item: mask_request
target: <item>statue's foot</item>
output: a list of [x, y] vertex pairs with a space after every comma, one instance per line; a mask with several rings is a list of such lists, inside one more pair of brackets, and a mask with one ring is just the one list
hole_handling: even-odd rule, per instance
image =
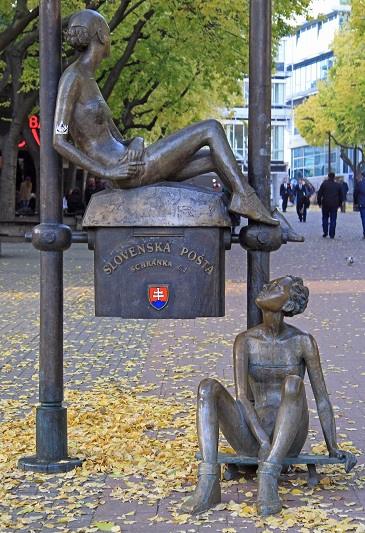
[[282, 231], [282, 239], [284, 243], [289, 242], [304, 242], [304, 237], [299, 235], [295, 231], [283, 215], [275, 208], [272, 212], [272, 217], [279, 221]]
[[278, 495], [277, 480], [280, 474], [282, 468], [281, 464], [272, 463], [268, 461], [260, 461], [257, 473], [258, 490], [257, 491], [257, 503], [258, 513], [263, 516], [266, 516], [276, 514], [280, 512], [282, 508], [282, 503]]
[[221, 493], [219, 477], [220, 477], [220, 465], [216, 463], [201, 463], [199, 466], [198, 476], [199, 476], [197, 485], [192, 496], [188, 498], [188, 500], [182, 504], [181, 509], [192, 514], [199, 514], [209, 509], [221, 501]]
[[233, 193], [228, 206], [229, 211], [233, 212], [239, 215], [247, 218], [253, 221], [258, 222], [264, 223], [270, 225], [275, 226], [279, 225], [279, 221], [271, 217], [269, 213], [266, 209], [262, 204], [254, 191], [251, 194], [242, 196], [236, 193]]

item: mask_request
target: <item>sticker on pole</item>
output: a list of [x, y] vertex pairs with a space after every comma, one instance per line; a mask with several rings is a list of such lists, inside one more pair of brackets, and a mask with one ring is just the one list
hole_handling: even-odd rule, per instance
[[159, 310], [163, 309], [167, 305], [169, 298], [169, 289], [168, 285], [149, 285], [148, 290], [149, 302], [154, 309]]

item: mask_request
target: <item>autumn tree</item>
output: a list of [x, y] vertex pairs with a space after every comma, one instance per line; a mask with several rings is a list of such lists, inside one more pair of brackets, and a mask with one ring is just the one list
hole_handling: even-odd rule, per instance
[[[125, 136], [143, 135], [148, 142], [198, 120], [213, 116], [218, 117], [222, 108], [232, 107], [241, 101], [241, 79], [248, 70], [248, 26], [249, 0], [96, 0], [90, 3], [78, 1], [62, 0], [63, 28], [65, 29], [71, 13], [84, 7], [99, 9], [109, 23], [112, 33], [112, 53], [109, 59], [103, 62], [96, 78], [109, 105], [116, 123]], [[19, 134], [26, 132], [28, 115], [38, 104], [38, 13], [39, 9], [36, 0], [17, 0], [16, 4], [8, 0], [3, 1], [0, 10], [0, 100], [2, 115], [9, 118], [7, 133], [0, 138], [0, 148], [3, 158], [3, 167], [0, 182], [0, 203], [1, 219], [11, 220], [14, 216], [15, 180]], [[294, 14], [303, 13], [310, 0], [278, 0], [274, 3], [273, 30], [274, 45], [289, 30], [287, 20]], [[65, 45], [63, 58], [65, 67], [76, 59], [74, 52]]]
[[[338, 33], [335, 37], [332, 46], [334, 54], [334, 63], [329, 72], [328, 79], [318, 84], [318, 92], [307, 99], [295, 109], [295, 122], [300, 134], [309, 145], [322, 146], [327, 142], [329, 137], [341, 147], [341, 156], [354, 172], [355, 179], [357, 179], [365, 165], [363, 148], [365, 141], [365, 58], [364, 50], [365, 44], [364, 24], [365, 6], [363, 0], [351, 0], [352, 9], [349, 21]], [[356, 147], [357, 161], [350, 159], [347, 151]]]

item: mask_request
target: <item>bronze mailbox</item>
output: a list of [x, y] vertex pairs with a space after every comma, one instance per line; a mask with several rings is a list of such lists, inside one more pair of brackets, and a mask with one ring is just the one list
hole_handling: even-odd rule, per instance
[[88, 228], [90, 248], [94, 250], [95, 302], [95, 316], [118, 316], [124, 318], [193, 318], [203, 316], [223, 316], [225, 311], [225, 250], [231, 246], [231, 221], [219, 194], [202, 188], [171, 184], [164, 184], [125, 190], [108, 190], [92, 196], [83, 221], [83, 226]]

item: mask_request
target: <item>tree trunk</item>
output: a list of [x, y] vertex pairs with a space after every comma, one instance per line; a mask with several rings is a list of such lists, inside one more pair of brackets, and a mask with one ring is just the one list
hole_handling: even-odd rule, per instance
[[39, 147], [33, 136], [29, 127], [28, 121], [28, 117], [26, 117], [22, 130], [23, 136], [26, 142], [26, 146], [31, 157], [35, 168], [36, 174], [36, 211], [40, 212], [39, 211], [40, 185], [40, 152]]
[[[354, 177], [354, 190], [361, 177], [361, 173], [365, 166], [365, 161], [363, 149], [356, 146], [354, 148], [354, 159], [353, 161], [350, 159], [345, 151], [346, 146], [340, 145], [341, 149], [340, 150], [340, 156], [343, 161], [350, 167], [353, 173]], [[353, 203], [353, 210], [358, 212], [358, 206], [355, 206], [355, 203]], [[361, 158], [357, 159], [358, 152], [362, 153], [361, 154]]]
[[9, 131], [4, 140], [2, 151], [3, 162], [0, 183], [0, 205], [1, 221], [13, 221], [15, 218], [16, 183], [16, 178], [18, 151], [18, 145], [21, 128], [21, 124], [13, 119]]
[[[355, 146], [357, 147], [349, 147], [339, 144], [334, 138], [336, 145], [340, 146], [340, 156], [343, 161], [350, 167], [354, 175], [354, 188], [357, 183], [361, 178], [361, 173], [365, 167], [365, 160], [364, 153], [361, 147]], [[351, 160], [345, 151], [349, 149], [356, 150], [353, 161]], [[358, 159], [358, 152], [362, 155]]]
[[15, 217], [16, 177], [19, 136], [26, 119], [33, 108], [37, 99], [38, 91], [34, 91], [27, 93], [22, 93], [21, 88], [20, 81], [22, 73], [22, 56], [18, 53], [14, 47], [10, 47], [6, 52], [6, 59], [12, 74], [12, 113], [10, 127], [2, 145], [2, 149], [3, 165], [0, 182], [0, 217], [2, 221], [13, 221]]

